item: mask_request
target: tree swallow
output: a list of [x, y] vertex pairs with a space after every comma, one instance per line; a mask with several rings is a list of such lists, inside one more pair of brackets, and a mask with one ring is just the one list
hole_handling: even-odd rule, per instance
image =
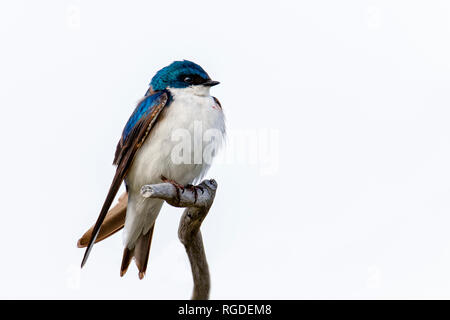
[[[163, 200], [155, 199], [143, 199], [139, 191], [143, 185], [170, 181], [177, 187], [193, 184], [201, 179], [209, 169], [210, 161], [193, 161], [194, 153], [191, 143], [185, 148], [183, 158], [186, 159], [186, 151], [190, 161], [174, 161], [173, 150], [180, 143], [173, 140], [173, 134], [177, 129], [188, 133], [191, 137], [195, 136], [195, 124], [200, 122], [202, 130], [216, 130], [220, 136], [214, 140], [216, 150], [221, 145], [225, 135], [225, 124], [223, 110], [217, 98], [210, 96], [210, 87], [217, 85], [200, 66], [187, 60], [175, 62], [158, 71], [151, 81], [145, 96], [140, 100], [125, 126], [117, 146], [113, 163], [118, 167], [94, 228], [81, 265], [83, 267], [95, 242], [106, 215], [123, 181], [129, 194], [124, 225], [124, 250], [120, 275], [124, 275], [133, 257], [139, 270], [139, 278], [142, 279], [145, 275], [155, 221], [163, 204]], [[200, 149], [202, 155], [205, 148]]]

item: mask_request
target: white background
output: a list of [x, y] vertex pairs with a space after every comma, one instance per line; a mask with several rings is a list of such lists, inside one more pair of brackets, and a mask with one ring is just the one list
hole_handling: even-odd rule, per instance
[[0, 5], [0, 119], [2, 180], [0, 298], [106, 298], [143, 299], [190, 298], [192, 283], [188, 260], [176, 234], [181, 210], [164, 206], [156, 224], [147, 275], [139, 282], [134, 263], [124, 278], [119, 277], [122, 248], [121, 233], [95, 246], [85, 268], [78, 270], [84, 251], [75, 247], [77, 239], [96, 219], [114, 173], [112, 161], [116, 145], [124, 125], [155, 72], [174, 60], [189, 59], [203, 66], [212, 78], [222, 82], [211, 90], [220, 100], [226, 113], [228, 130], [248, 130], [259, 133], [272, 129], [280, 135], [275, 151], [279, 169], [271, 174], [261, 174], [262, 157], [255, 163], [224, 163], [213, 166], [208, 175], [220, 183], [215, 203], [202, 228], [212, 279], [211, 298], [287, 298], [450, 298], [450, 90], [450, 5], [448, 1], [157, 1], [2, 1]]

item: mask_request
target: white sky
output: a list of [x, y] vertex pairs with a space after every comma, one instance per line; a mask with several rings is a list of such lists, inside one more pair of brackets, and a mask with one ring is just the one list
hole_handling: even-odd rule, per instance
[[279, 138], [270, 151], [277, 164], [277, 170], [264, 173], [265, 159], [259, 156], [256, 163], [225, 162], [214, 166], [208, 174], [219, 182], [216, 201], [202, 228], [212, 279], [211, 298], [450, 298], [450, 95], [450, 3], [446, 1], [176, 1], [58, 1], [1, 1], [0, 5], [0, 128], [3, 157], [2, 208], [0, 298], [112, 298], [141, 299], [190, 298], [192, 282], [187, 258], [176, 234], [181, 210], [164, 206], [156, 224], [147, 276], [139, 282], [134, 264], [123, 279], [119, 277], [122, 248], [121, 233], [95, 247], [84, 270], [78, 271], [84, 250], [75, 248], [77, 239], [96, 219], [115, 170], [111, 163], [123, 126], [157, 70], [175, 60], [188, 59], [201, 64], [221, 84], [211, 90], [224, 106], [229, 132], [245, 130], [261, 137], [271, 129]]

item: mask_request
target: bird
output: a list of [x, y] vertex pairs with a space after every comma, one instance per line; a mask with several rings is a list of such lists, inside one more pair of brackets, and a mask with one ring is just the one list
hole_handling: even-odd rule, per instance
[[120, 277], [125, 274], [133, 257], [137, 266], [139, 279], [143, 279], [146, 272], [153, 232], [156, 220], [163, 204], [163, 199], [143, 199], [140, 192], [142, 185], [164, 182], [170, 182], [177, 188], [195, 188], [193, 185], [204, 177], [211, 165], [211, 161], [199, 161], [192, 147], [195, 142], [189, 141], [186, 148], [181, 150], [182, 158], [189, 161], [179, 161], [179, 157], [174, 157], [174, 149], [179, 147], [180, 142], [174, 138], [174, 132], [180, 131], [193, 138], [199, 124], [203, 132], [213, 130], [215, 134], [209, 145], [201, 144], [201, 156], [206, 147], [214, 149], [210, 156], [214, 157], [225, 139], [225, 118], [220, 101], [210, 94], [211, 87], [218, 85], [219, 81], [214, 81], [199, 64], [187, 60], [175, 61], [158, 71], [153, 77], [143, 98], [139, 100], [133, 112], [126, 123], [116, 148], [113, 164], [117, 166], [112, 182], [90, 236], [81, 265], [84, 266], [102, 227], [104, 227], [105, 217], [123, 181], [124, 182], [128, 197], [125, 219], [118, 224], [123, 224], [123, 236], [124, 248], [120, 270]]

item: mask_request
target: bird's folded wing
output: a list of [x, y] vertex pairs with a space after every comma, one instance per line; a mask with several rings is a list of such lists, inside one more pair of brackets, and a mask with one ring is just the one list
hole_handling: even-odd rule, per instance
[[133, 162], [134, 156], [149, 134], [152, 128], [163, 108], [168, 104], [170, 93], [166, 91], [156, 92], [140, 101], [128, 121], [125, 127], [121, 138], [117, 146], [114, 162], [117, 167], [116, 172], [92, 232], [92, 235], [87, 246], [81, 265], [83, 267], [87, 260], [98, 235], [101, 227], [111, 205], [125, 177]]
[[[125, 222], [126, 210], [127, 206], [128, 196], [127, 192], [124, 192], [119, 198], [117, 204], [113, 208], [109, 210], [102, 224], [100, 229], [99, 234], [95, 242], [96, 243], [105, 239], [112, 235], [123, 228]], [[77, 245], [79, 248], [83, 248], [87, 246], [91, 238], [94, 225], [89, 230], [84, 233], [82, 237], [78, 241]]]

